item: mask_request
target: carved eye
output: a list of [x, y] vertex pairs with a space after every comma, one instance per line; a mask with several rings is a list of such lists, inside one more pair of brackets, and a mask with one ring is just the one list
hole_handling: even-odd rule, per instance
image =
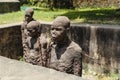
[[25, 17], [31, 17], [31, 16], [26, 14]]

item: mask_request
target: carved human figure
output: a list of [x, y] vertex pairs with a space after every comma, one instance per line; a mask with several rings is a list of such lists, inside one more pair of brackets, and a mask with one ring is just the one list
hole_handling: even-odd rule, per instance
[[68, 36], [68, 32], [70, 28], [70, 21], [67, 17], [63, 16], [58, 16], [53, 22], [51, 28], [51, 34], [53, 43], [52, 41], [51, 45], [50, 58], [49, 65], [50, 65], [49, 67], [59, 71], [67, 73], [72, 74], [79, 76], [83, 75], [82, 74], [82, 55], [81, 57], [82, 50], [80, 46], [76, 43], [70, 40]]
[[35, 65], [40, 65], [41, 64], [40, 60], [41, 54], [41, 50], [40, 39], [39, 35], [40, 37], [40, 33], [39, 29], [40, 25], [39, 26], [40, 23], [36, 21], [32, 21], [28, 23], [26, 28], [27, 32], [26, 30], [27, 34], [28, 34], [26, 39], [24, 43], [23, 42], [24, 46], [23, 48], [24, 50], [24, 58], [26, 62], [31, 63]]
[[[22, 36], [22, 41], [24, 44], [24, 42], [27, 37], [27, 32], [26, 27], [27, 29], [27, 24], [32, 21], [35, 21], [33, 17], [34, 13], [34, 10], [31, 8], [27, 8], [25, 11], [24, 17], [24, 21], [21, 26]], [[23, 46], [24, 46], [25, 45], [23, 45]]]
[[[39, 22], [37, 21], [32, 21], [27, 24], [27, 29], [26, 27], [28, 35], [26, 40], [24, 44], [25, 45], [24, 48], [24, 57], [25, 61], [32, 64], [37, 65], [45, 66], [46, 68], [46, 57], [45, 50], [47, 49], [44, 48], [45, 46], [43, 42], [45, 41], [42, 41], [41, 40], [40, 34], [41, 36], [41, 27]], [[42, 39], [42, 40], [45, 40], [43, 39]], [[45, 37], [42, 37], [43, 38]]]

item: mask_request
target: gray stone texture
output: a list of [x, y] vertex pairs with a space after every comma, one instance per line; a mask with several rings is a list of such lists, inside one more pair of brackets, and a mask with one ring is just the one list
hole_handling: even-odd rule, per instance
[[[103, 72], [107, 70], [119, 72], [120, 73], [120, 39], [120, 26], [118, 25], [102, 25], [84, 24], [73, 24], [70, 26], [72, 26], [70, 30], [70, 37], [71, 37], [73, 41], [77, 42], [82, 47], [83, 51], [84, 51], [83, 57], [83, 69], [84, 67], [84, 63], [88, 63], [86, 64], [91, 66], [88, 67], [94, 69], [99, 72]], [[4, 55], [6, 54], [10, 56], [10, 58], [12, 58], [11, 56], [18, 56], [19, 53], [19, 56], [22, 49], [21, 49], [20, 45], [21, 45], [20, 40], [21, 33], [20, 32], [16, 32], [18, 28], [19, 30], [20, 28], [14, 26], [14, 29], [12, 25], [1, 25], [0, 28], [0, 56], [4, 51]], [[42, 32], [44, 33], [49, 32], [50, 26], [50, 24], [44, 23], [42, 23]], [[9, 30], [13, 32], [15, 31], [15, 34], [13, 36], [13, 33], [9, 33]], [[15, 35], [19, 34], [19, 37]], [[89, 56], [85, 56], [84, 54], [86, 54]], [[20, 47], [20, 48], [19, 50], [18, 46]], [[8, 38], [7, 36], [9, 36], [9, 39]], [[13, 40], [9, 41], [11, 39]], [[17, 42], [14, 41], [17, 40]], [[16, 40], [17, 39], [17, 37], [19, 38]], [[7, 41], [8, 39], [8, 42]], [[9, 51], [10, 50], [12, 51]]]
[[19, 0], [0, 0], [0, 13], [4, 13], [8, 12], [19, 11], [20, 9], [20, 4]]
[[15, 59], [19, 59], [20, 56], [22, 56], [22, 52], [23, 54], [22, 49], [22, 43], [21, 34], [21, 30], [19, 29], [21, 29], [20, 25], [12, 24], [8, 25], [4, 25], [0, 26], [0, 55], [5, 56], [9, 58]]
[[0, 2], [19, 2], [19, 0], [0, 0]]
[[72, 75], [60, 72], [50, 69], [39, 66], [34, 65], [27, 63], [19, 61], [13, 60], [3, 57], [0, 56], [0, 80], [86, 80], [88, 79], [83, 79], [74, 75]]
[[71, 30], [71, 38], [76, 42], [81, 45], [82, 48], [84, 52], [84, 54], [87, 54], [87, 56], [85, 55], [83, 55], [83, 61], [88, 64], [90, 64], [89, 68], [95, 69], [98, 72], [102, 72], [102, 73], [106, 71], [111, 72], [119, 72], [120, 74], [120, 53], [119, 55], [120, 51], [120, 26], [118, 25], [104, 25], [88, 24], [73, 24]]

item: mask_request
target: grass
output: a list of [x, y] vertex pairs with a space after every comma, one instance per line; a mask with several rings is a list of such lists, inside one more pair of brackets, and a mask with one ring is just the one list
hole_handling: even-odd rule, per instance
[[88, 79], [93, 78], [95, 80], [120, 80], [120, 76], [119, 72], [113, 71], [114, 72], [107, 71], [109, 72], [104, 71], [106, 72], [97, 72], [93, 69], [89, 68], [88, 65], [84, 64], [83, 71], [83, 76]]
[[[96, 8], [92, 9], [88, 8], [84, 9], [68, 10], [69, 9], [56, 9], [53, 11], [50, 10], [46, 8], [34, 8], [35, 10], [34, 18], [41, 21], [50, 21], [55, 20], [53, 19], [57, 16], [62, 15], [69, 17], [72, 22], [79, 23], [93, 23], [97, 24], [95, 23], [104, 24], [119, 24], [120, 18], [120, 11], [116, 11], [115, 8], [98, 8], [94, 9]], [[13, 23], [22, 22], [24, 18], [24, 12], [23, 10], [21, 11], [15, 12], [3, 14], [0, 14], [0, 24]]]
[[23, 12], [21, 11], [18, 12], [15, 12], [3, 14], [0, 14], [0, 24], [15, 23], [13, 22], [17, 23], [15, 22], [21, 22], [23, 18]]
[[119, 80], [120, 79], [120, 75], [118, 74], [112, 73], [108, 76], [99, 74], [97, 75], [98, 79], [99, 80]]

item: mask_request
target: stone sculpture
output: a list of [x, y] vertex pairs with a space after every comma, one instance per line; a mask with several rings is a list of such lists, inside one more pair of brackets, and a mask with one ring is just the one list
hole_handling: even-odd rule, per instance
[[24, 43], [23, 42], [24, 48], [23, 46], [24, 52], [24, 58], [26, 62], [31, 63], [35, 65], [42, 65], [42, 61], [41, 58], [42, 54], [41, 49], [40, 36], [41, 32], [40, 34], [40, 29], [39, 28], [41, 27], [39, 22], [35, 21], [32, 21], [28, 23], [26, 29], [28, 31], [26, 31], [28, 34], [26, 39]]
[[[24, 44], [24, 42], [27, 37], [27, 33], [26, 28], [28, 23], [32, 21], [35, 21], [33, 17], [34, 13], [34, 10], [31, 8], [27, 8], [25, 11], [24, 17], [24, 21], [21, 26], [22, 37], [22, 41]], [[24, 46], [25, 45], [23, 45], [23, 46]]]
[[79, 76], [83, 75], [82, 74], [82, 50], [80, 46], [76, 43], [70, 40], [68, 36], [68, 32], [70, 28], [70, 21], [67, 17], [63, 16], [58, 16], [53, 22], [51, 28], [51, 34], [52, 38], [51, 47], [50, 54], [49, 67], [59, 71], [67, 73], [72, 74]]

